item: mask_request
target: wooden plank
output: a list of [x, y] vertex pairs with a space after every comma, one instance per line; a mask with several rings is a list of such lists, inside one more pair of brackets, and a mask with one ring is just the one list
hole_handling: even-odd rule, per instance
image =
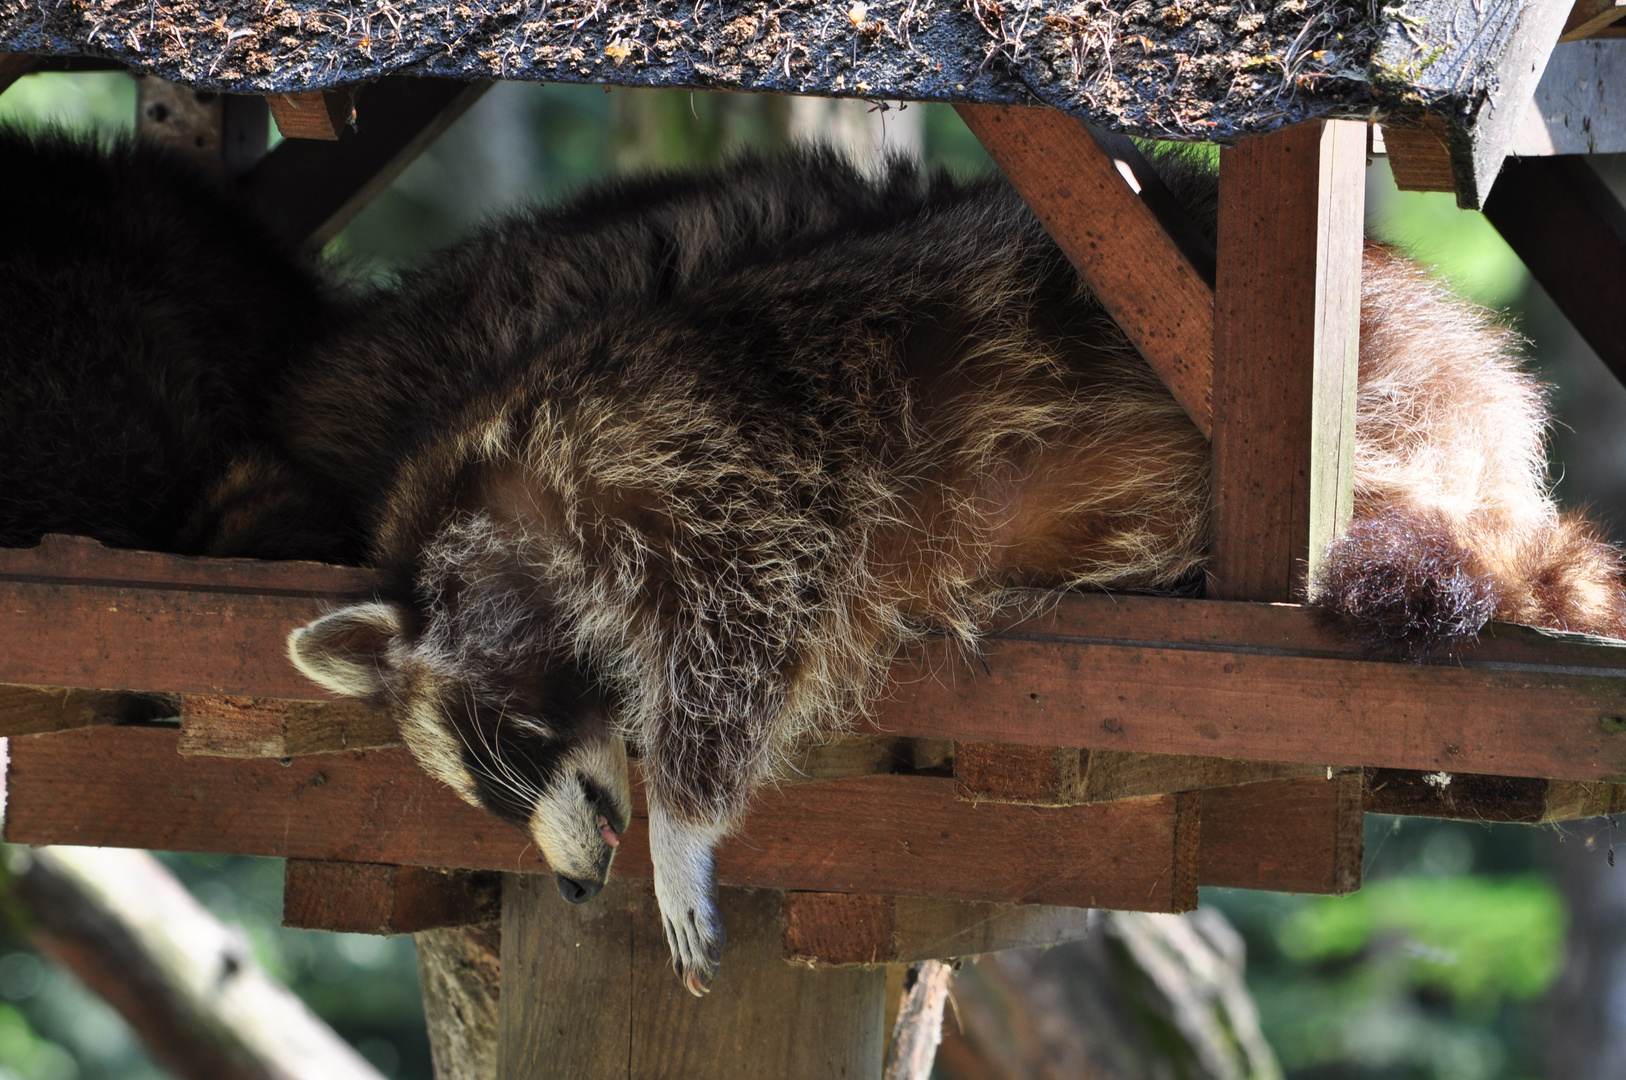
[[337, 141], [343, 129], [355, 118], [355, 93], [352, 88], [336, 90], [267, 95], [266, 100], [279, 132], [285, 138]]
[[1206, 436], [1211, 428], [1210, 373], [1213, 342], [1213, 292], [1211, 271], [1205, 278], [1203, 248], [1213, 249], [1188, 222], [1129, 140], [1094, 135], [1088, 127], [1058, 110], [994, 106], [958, 106], [959, 113], [1117, 322]]
[[238, 179], [237, 188], [264, 220], [290, 240], [319, 248], [332, 238], [484, 93], [490, 83], [466, 83], [449, 79], [396, 77], [369, 85], [354, 131], [345, 130], [337, 141], [325, 142], [302, 139], [285, 141], [256, 166]]
[[179, 698], [172, 695], [0, 685], [0, 737], [34, 735], [79, 728], [172, 718], [179, 710]]
[[1579, 41], [1591, 36], [1601, 30], [1612, 25], [1626, 15], [1626, 0], [1576, 0], [1558, 39], [1560, 44]]
[[[1047, 615], [994, 632], [974, 668], [943, 644], [901, 662], [868, 730], [892, 738], [974, 741], [1331, 765], [1360, 765], [1592, 781], [1626, 775], [1626, 648], [1619, 643], [1495, 624], [1456, 658], [1425, 665], [1364, 661], [1362, 651], [1303, 606], [1078, 595], [1062, 598]], [[92, 543], [51, 541], [37, 549], [0, 552], [0, 684], [310, 699], [321, 693], [283, 659], [286, 634], [336, 605], [371, 594], [367, 572], [312, 564], [196, 559], [106, 550]]]
[[[16, 842], [200, 851], [472, 869], [546, 870], [528, 836], [461, 801], [418, 769], [404, 750], [388, 749], [293, 759], [286, 767], [271, 760], [180, 756], [175, 729], [128, 727], [14, 740], [10, 744], [6, 837]], [[914, 776], [873, 776], [767, 790], [757, 797], [744, 830], [719, 847], [716, 873], [723, 884], [828, 892], [892, 893], [970, 900], [1149, 910], [1187, 910], [1196, 903], [1197, 799], [1172, 795], [1061, 809], [967, 804], [954, 799], [952, 779]], [[616, 855], [616, 873], [626, 878], [650, 876], [646, 829], [636, 822]], [[635, 818], [642, 818], [641, 796], [635, 795]]]
[[892, 735], [1338, 765], [1365, 764], [1389, 767], [1587, 780], [1626, 777], [1626, 685], [1620, 677], [1626, 645], [1496, 624], [1456, 660], [1426, 665], [1346, 660], [1348, 648], [1305, 607], [1129, 598], [1078, 597], [1058, 606], [1052, 616], [1023, 625], [987, 643], [975, 669], [931, 679], [927, 672], [953, 671], [954, 658], [938, 653], [898, 673], [898, 687], [877, 711], [874, 727]]
[[1385, 124], [1382, 129], [1382, 140], [1396, 186], [1401, 191], [1455, 193], [1456, 177], [1449, 146], [1450, 132], [1442, 118], [1429, 115], [1414, 123]]
[[836, 893], [786, 892], [782, 901], [783, 959], [800, 963], [824, 965], [904, 964], [924, 960], [978, 955], [1013, 948], [1037, 947], [1084, 939], [1088, 932], [1089, 909], [1026, 905], [957, 902], [926, 898]]
[[364, 703], [353, 701], [318, 702], [224, 695], [185, 695], [180, 706], [181, 735], [178, 748], [182, 754], [246, 757], [288, 758], [302, 755], [401, 745], [399, 733], [387, 714]]
[[953, 764], [957, 795], [962, 799], [1044, 806], [1069, 806], [1166, 792], [1189, 791], [1321, 774], [1324, 766], [1304, 763], [1236, 761], [1218, 758], [1069, 748], [1031, 747], [965, 741], [956, 743]]
[[495, 1076], [501, 971], [500, 922], [427, 931], [415, 935], [414, 942], [435, 1080], [490, 1080]]
[[1582, 782], [1389, 769], [1365, 769], [1365, 807], [1369, 812], [1491, 822], [1545, 824], [1626, 812], [1626, 785], [1600, 782]]
[[1367, 68], [1382, 104], [1404, 116], [1415, 116], [1421, 107], [1444, 120], [1459, 207], [1477, 210], [1489, 194], [1572, 7], [1572, 0], [1521, 0], [1517, 3], [1464, 4], [1459, 0], [1414, 0], [1406, 5], [1404, 15], [1382, 25], [1380, 43]]
[[498, 874], [382, 864], [288, 859], [286, 864], [282, 924], [289, 927], [338, 932], [389, 935], [495, 922], [501, 918], [501, 880]]
[[1214, 551], [1209, 589], [1216, 598], [1287, 601], [1301, 594], [1303, 577], [1351, 514], [1366, 128], [1357, 121], [1330, 121], [1298, 126], [1221, 150], [1219, 242], [1214, 359]]
[[730, 934], [720, 974], [704, 1001], [691, 998], [672, 974], [651, 885], [614, 879], [591, 905], [562, 906], [549, 880], [510, 874], [505, 885], [497, 1078], [501, 1080], [560, 1080], [705, 1076], [728, 1080], [762, 1077], [809, 1080], [839, 1077], [880, 1080], [885, 972], [851, 967], [809, 968], [781, 960], [780, 898], [777, 892], [721, 889], [717, 900]]
[[1363, 830], [1362, 775], [1355, 772], [1330, 777], [1311, 777], [1216, 789], [1201, 793], [1203, 838], [1200, 877], [1203, 884], [1257, 889], [1265, 881], [1273, 891], [1344, 895], [1360, 887], [1364, 847]]
[[39, 67], [40, 59], [32, 54], [12, 52], [0, 52], [0, 95], [19, 79]]
[[1485, 206], [1485, 214], [1584, 339], [1617, 377], [1626, 383], [1626, 209], [1582, 157], [1558, 156], [1510, 160]]
[[1561, 45], [1554, 49], [1546, 69], [1508, 150], [1514, 157], [1617, 153], [1626, 151], [1626, 39], [1606, 38]]
[[138, 79], [136, 137], [164, 147], [210, 177], [226, 183], [242, 175], [266, 155], [269, 128], [267, 107], [262, 98], [201, 92], [151, 75]]

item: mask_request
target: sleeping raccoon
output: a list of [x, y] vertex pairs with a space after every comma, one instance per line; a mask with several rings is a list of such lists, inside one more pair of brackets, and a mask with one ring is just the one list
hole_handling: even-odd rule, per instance
[[[1017, 197], [995, 180], [959, 185], [899, 165], [872, 183], [826, 157], [807, 155], [709, 180], [648, 182], [498, 226], [412, 279], [295, 367], [269, 422], [293, 460], [373, 501], [373, 556], [388, 582], [380, 600], [339, 610], [290, 636], [292, 660], [326, 689], [383, 703], [421, 764], [467, 799], [529, 831], [573, 902], [600, 889], [631, 811], [624, 739], [641, 753], [658, 898], [679, 978], [702, 994], [718, 969], [723, 933], [713, 902], [712, 853], [798, 738], [838, 727], [871, 703], [898, 648], [932, 634], [974, 645], [991, 620], [1059, 589], [1200, 590], [1209, 532], [1208, 446]], [[1384, 646], [1417, 652], [1464, 639], [1493, 617], [1619, 636], [1626, 628], [1617, 556], [1580, 520], [1559, 516], [1545, 487], [1541, 390], [1521, 370], [1513, 337], [1390, 250], [1365, 250], [1355, 525], [1333, 551], [1317, 597]], [[1212, 184], [1185, 178], [1190, 202], [1212, 202]]]
[[[321, 495], [319, 484], [266, 445], [259, 423], [281, 364], [313, 344], [333, 315], [331, 301], [314, 274], [210, 186], [162, 151], [127, 141], [100, 148], [89, 139], [0, 128], [0, 204], [12, 208], [0, 240], [0, 546], [30, 546], [45, 532], [77, 533], [111, 544], [190, 553], [251, 554], [266, 557], [356, 557], [362, 551], [338, 506]], [[253, 491], [249, 502], [234, 500], [233, 490]]]

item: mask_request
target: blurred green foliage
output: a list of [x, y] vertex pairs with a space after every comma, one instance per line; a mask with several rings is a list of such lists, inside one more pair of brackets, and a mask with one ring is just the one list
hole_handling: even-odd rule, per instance
[[1562, 960], [1565, 917], [1564, 903], [1550, 883], [1532, 874], [1506, 879], [1475, 876], [1394, 878], [1369, 885], [1350, 898], [1319, 898], [1287, 919], [1278, 931], [1278, 942], [1287, 958], [1304, 963], [1333, 963], [1379, 952], [1393, 952], [1402, 957], [1409, 986], [1445, 992], [1464, 1015], [1486, 1016], [1508, 1000], [1528, 1000], [1548, 989]]

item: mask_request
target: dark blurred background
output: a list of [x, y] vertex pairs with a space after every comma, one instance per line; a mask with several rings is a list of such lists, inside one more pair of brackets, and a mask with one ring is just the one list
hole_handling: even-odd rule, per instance
[[[1626, 867], [1613, 868], [1614, 821], [1602, 820], [1547, 827], [1495, 826], [1367, 816], [1366, 887], [1345, 900], [1205, 889], [1202, 903], [1227, 915], [1247, 943], [1247, 980], [1283, 1073], [1294, 1080], [1581, 1080], [1626, 1077]], [[512, 206], [556, 202], [600, 178], [650, 168], [711, 165], [742, 149], [771, 150], [797, 138], [831, 137], [866, 161], [885, 148], [966, 174], [992, 166], [950, 108], [925, 104], [902, 108], [756, 96], [500, 83], [331, 244], [326, 255], [346, 274], [384, 280]], [[1533, 362], [1554, 388], [1553, 480], [1564, 504], [1587, 506], [1621, 536], [1626, 490], [1626, 393], [1577, 336], [1480, 214], [1456, 210], [1451, 196], [1398, 193], [1382, 158], [1369, 166], [1368, 214], [1370, 230], [1430, 264], [1466, 296], [1501, 311], [1528, 338]], [[285, 981], [387, 1076], [425, 1080], [431, 1076], [411, 939], [311, 933], [279, 927], [282, 865], [275, 860], [165, 854], [164, 860], [211, 910], [244, 933], [264, 967]], [[167, 1075], [149, 1061], [119, 1017], [58, 968], [6, 935], [0, 938], [0, 1080], [143, 1080]], [[65, 125], [112, 134], [132, 128], [135, 83], [127, 75], [28, 75], [0, 97], [0, 122]], [[1626, 163], [1600, 157], [1596, 167], [1618, 189], [1626, 180]]]

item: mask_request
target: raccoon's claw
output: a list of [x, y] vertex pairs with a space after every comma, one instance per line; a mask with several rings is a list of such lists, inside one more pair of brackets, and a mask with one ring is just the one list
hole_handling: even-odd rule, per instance
[[655, 873], [655, 889], [666, 939], [672, 954], [673, 967], [684, 987], [697, 997], [707, 993], [720, 965], [721, 949], [727, 939], [716, 909], [712, 846], [720, 830], [673, 821], [652, 806], [650, 821], [651, 850]]

